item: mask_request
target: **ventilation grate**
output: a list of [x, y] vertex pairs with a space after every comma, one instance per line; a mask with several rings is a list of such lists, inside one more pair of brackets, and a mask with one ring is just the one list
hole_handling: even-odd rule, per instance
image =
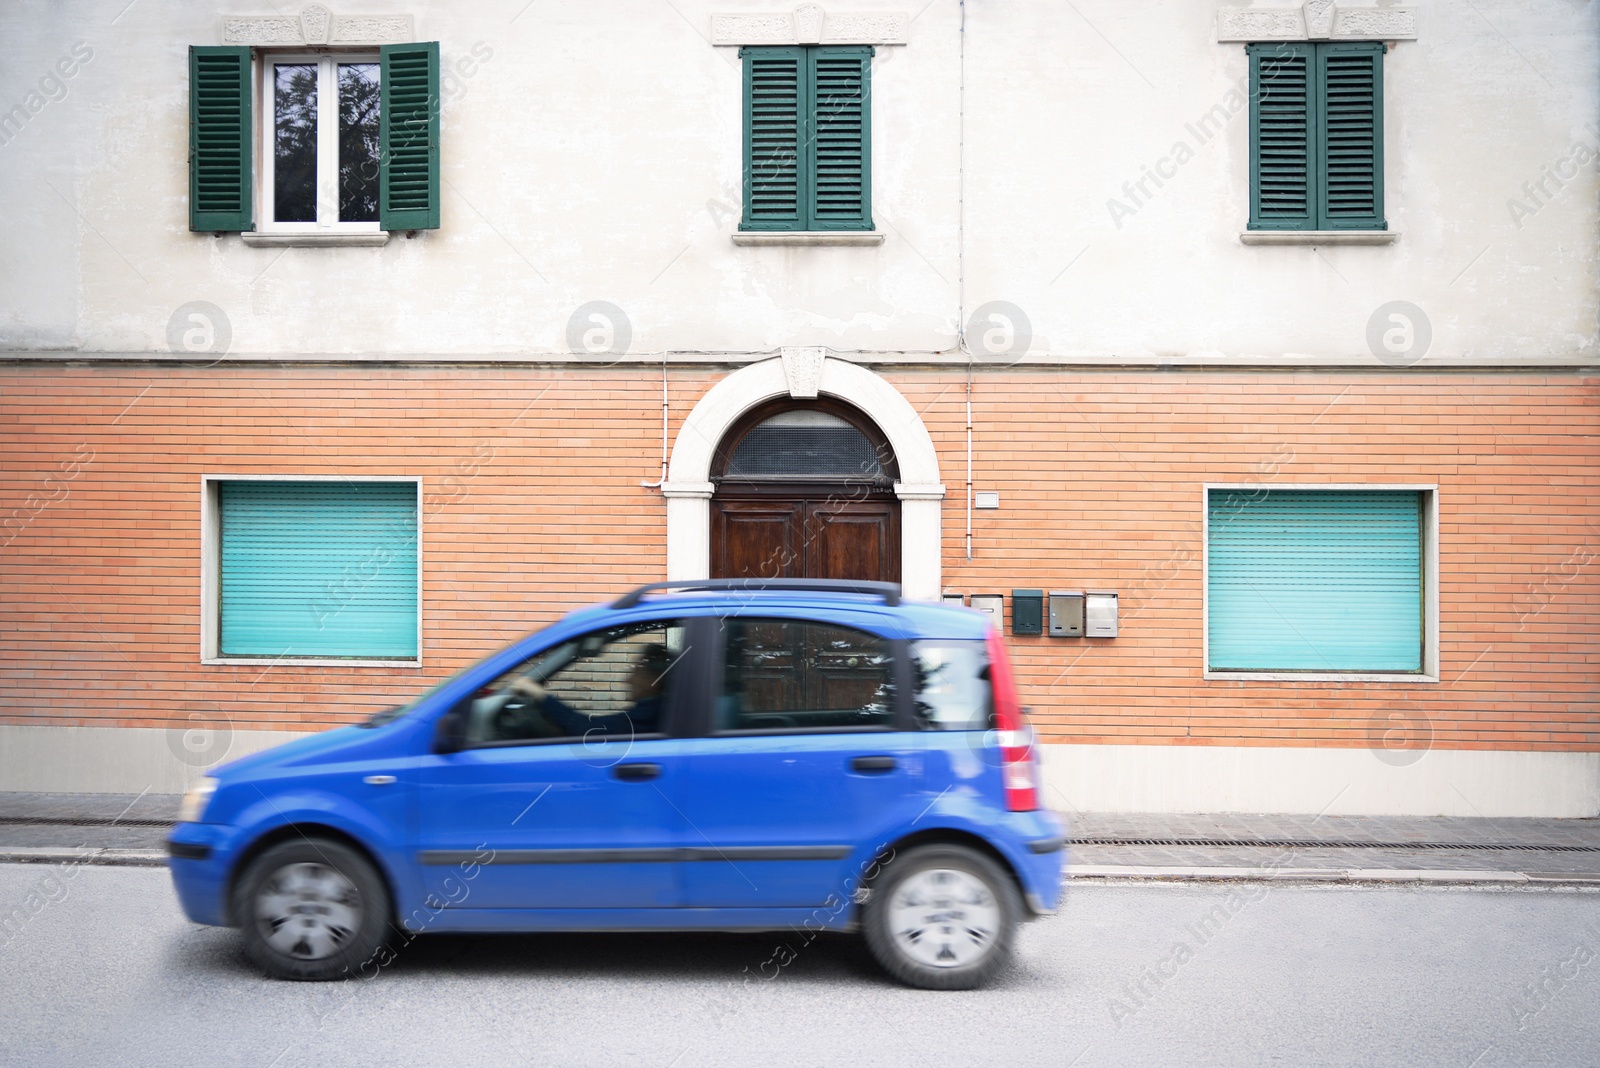
[[1187, 838], [1139, 838], [1097, 836], [1066, 839], [1068, 845], [1191, 847], [1285, 848], [1308, 849], [1361, 849], [1560, 852], [1581, 853], [1600, 852], [1600, 845], [1564, 845], [1492, 842], [1408, 842], [1336, 840]]

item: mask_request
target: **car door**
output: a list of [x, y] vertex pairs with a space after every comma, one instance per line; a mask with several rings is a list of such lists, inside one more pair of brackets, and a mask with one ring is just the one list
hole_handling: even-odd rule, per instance
[[712, 650], [717, 688], [706, 737], [694, 741], [678, 801], [690, 830], [683, 873], [685, 904], [692, 907], [814, 907], [838, 903], [853, 886], [851, 866], [887, 844], [892, 830], [914, 820], [920, 805], [922, 736], [905, 729], [903, 644], [857, 628], [817, 620], [753, 616], [726, 617]]
[[[652, 620], [600, 628], [540, 652], [468, 698], [459, 709], [463, 722], [461, 751], [432, 755], [420, 770], [418, 861], [432, 906], [458, 909], [655, 908], [681, 903], [678, 854], [684, 824], [670, 797], [683, 774], [683, 741], [672, 733], [696, 699], [689, 666], [695, 655], [681, 620]], [[464, 866], [478, 865], [470, 882], [459, 877]]]

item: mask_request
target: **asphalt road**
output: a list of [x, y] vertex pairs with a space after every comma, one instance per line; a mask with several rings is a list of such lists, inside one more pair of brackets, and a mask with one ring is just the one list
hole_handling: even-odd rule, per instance
[[1, 1057], [6, 1065], [260, 1066], [417, 1065], [949, 1065], [1442, 1065], [1458, 1068], [1540, 1064], [1600, 1065], [1600, 893], [1593, 891], [1169, 884], [1073, 886], [1062, 914], [1025, 927], [1014, 966], [987, 990], [940, 994], [902, 989], [881, 976], [857, 941], [846, 937], [653, 935], [419, 937], [373, 980], [328, 984], [284, 984], [261, 979], [240, 959], [232, 932], [191, 925], [178, 910], [165, 870], [0, 864]]

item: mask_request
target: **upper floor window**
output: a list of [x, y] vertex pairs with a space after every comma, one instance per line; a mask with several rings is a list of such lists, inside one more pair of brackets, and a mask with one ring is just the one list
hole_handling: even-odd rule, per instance
[[263, 124], [262, 182], [264, 222], [273, 225], [339, 225], [378, 229], [378, 174], [381, 103], [380, 68], [376, 55], [331, 57], [303, 56], [273, 57], [262, 64], [262, 114], [271, 120]]
[[1382, 62], [1386, 46], [1380, 42], [1283, 42], [1248, 45], [1251, 85], [1250, 172], [1250, 219], [1250, 230], [1384, 230]]
[[439, 227], [439, 50], [436, 41], [383, 46], [375, 52], [293, 53], [257, 51], [240, 46], [190, 48], [190, 229], [200, 231], [363, 232], [428, 229]]
[[812, 46], [746, 47], [739, 51], [744, 63], [744, 209], [740, 229], [760, 231], [872, 231], [870, 185], [870, 83], [872, 46]]

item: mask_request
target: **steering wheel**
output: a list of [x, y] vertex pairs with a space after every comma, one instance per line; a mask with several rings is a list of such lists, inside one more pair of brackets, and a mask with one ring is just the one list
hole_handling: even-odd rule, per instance
[[524, 696], [513, 695], [495, 712], [491, 721], [495, 738], [501, 740], [521, 739], [540, 736], [536, 724], [544, 719], [538, 711], [536, 702]]

